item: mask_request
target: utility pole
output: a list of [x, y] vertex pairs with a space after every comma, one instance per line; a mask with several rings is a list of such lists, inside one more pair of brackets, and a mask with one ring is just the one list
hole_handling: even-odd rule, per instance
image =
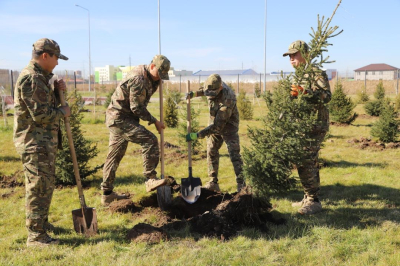
[[75, 4], [75, 6], [79, 7], [87, 11], [88, 13], [88, 19], [89, 35], [89, 91], [91, 91], [91, 51], [90, 46], [91, 48], [90, 41], [90, 13], [89, 9], [86, 8], [79, 5]]
[[399, 83], [399, 69], [397, 69], [397, 82], [396, 91], [396, 95], [398, 95]]
[[365, 73], [364, 84], [365, 94], [367, 90], [366, 83], [367, 72], [365, 69]]
[[11, 91], [11, 95], [14, 100], [14, 93], [13, 82], [14, 84], [13, 79], [13, 72], [14, 71], [10, 70], [11, 85], [10, 87]]
[[264, 94], [266, 91], [266, 41], [267, 25], [267, 0], [265, 0], [265, 18], [264, 37]]

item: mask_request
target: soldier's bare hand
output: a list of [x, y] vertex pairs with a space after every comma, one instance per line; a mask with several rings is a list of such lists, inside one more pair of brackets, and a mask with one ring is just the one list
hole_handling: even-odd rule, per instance
[[69, 117], [71, 113], [70, 108], [69, 106], [61, 106], [60, 109], [64, 109], [63, 110], [65, 114], [64, 117]]
[[54, 85], [55, 89], [60, 90], [64, 91], [62, 92], [66, 91], [66, 85], [63, 79], [59, 79], [54, 81]]
[[156, 121], [155, 124], [155, 126], [159, 134], [161, 134], [162, 129], [165, 129], [166, 128], [164, 124], [165, 123], [159, 122], [161, 121]]

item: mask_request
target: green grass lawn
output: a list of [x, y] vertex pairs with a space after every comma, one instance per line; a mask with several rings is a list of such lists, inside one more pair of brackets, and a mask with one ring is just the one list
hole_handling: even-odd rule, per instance
[[[101, 170], [92, 177], [92, 186], [84, 191], [88, 206], [97, 208], [99, 235], [88, 239], [74, 232], [71, 211], [80, 207], [76, 188], [55, 189], [49, 219], [58, 229], [55, 236], [61, 240], [61, 245], [42, 249], [27, 248], [25, 244], [27, 235], [25, 227], [24, 200], [24, 187], [0, 188], [0, 265], [215, 265], [400, 265], [400, 181], [400, 149], [378, 151], [369, 149], [362, 150], [346, 141], [350, 139], [370, 136], [370, 127], [376, 119], [362, 115], [350, 126], [345, 127], [331, 126], [330, 137], [325, 143], [320, 156], [324, 166], [321, 170], [321, 199], [324, 211], [313, 216], [300, 216], [290, 203], [302, 199], [302, 191], [300, 187], [286, 194], [272, 196], [273, 213], [288, 220], [286, 225], [267, 224], [270, 230], [265, 234], [251, 228], [243, 229], [235, 238], [224, 242], [209, 238], [198, 239], [187, 230], [169, 232], [172, 240], [153, 245], [132, 243], [125, 239], [126, 232], [139, 222], [156, 223], [153, 216], [136, 218], [132, 213], [122, 214], [111, 213], [100, 205], [100, 186], [102, 175]], [[129, 144], [127, 152], [118, 169], [115, 190], [121, 192], [128, 191], [134, 194], [132, 201], [136, 202], [146, 195], [142, 174], [142, 158], [137, 151], [141, 146]], [[108, 131], [104, 124], [104, 107], [96, 107], [96, 117], [91, 113], [85, 113], [83, 128], [87, 137], [96, 143], [100, 154], [90, 163], [94, 165], [103, 164], [107, 153]], [[2, 127], [0, 131], [0, 172], [4, 175], [18, 174], [22, 180], [22, 166], [12, 141], [12, 130], [7, 130]], [[236, 188], [234, 172], [224, 145], [221, 152], [219, 176], [221, 190], [233, 193]], [[174, 151], [166, 149], [165, 173], [178, 179], [188, 177], [187, 161], [171, 159]], [[255, 101], [255, 121], [240, 121], [241, 146], [249, 146], [250, 142], [246, 135], [248, 126], [261, 125], [259, 119], [265, 112], [265, 103]], [[193, 162], [193, 175], [207, 181], [207, 161], [196, 155]], [[201, 109], [200, 127], [205, 127], [208, 121], [207, 106], [199, 99], [194, 99], [193, 106]], [[181, 146], [177, 134], [177, 128], [165, 130], [165, 141]], [[158, 102], [154, 101], [149, 106], [150, 112], [158, 117]], [[360, 104], [355, 110], [360, 114], [364, 114], [364, 110]], [[152, 124], [148, 129], [157, 132]], [[10, 115], [8, 122], [11, 126], [13, 121]], [[203, 151], [207, 147], [203, 139]]]

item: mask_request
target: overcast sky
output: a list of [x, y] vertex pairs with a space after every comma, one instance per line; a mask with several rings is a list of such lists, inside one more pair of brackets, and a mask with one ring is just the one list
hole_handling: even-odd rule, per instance
[[[60, 60], [56, 70], [88, 70], [89, 45], [88, 38], [88, 12], [74, 5], [78, 4], [90, 10], [91, 49], [92, 67], [108, 65], [128, 65], [131, 57], [131, 65], [147, 64], [158, 51], [158, 0], [107, 1], [97, 0], [56, 1], [40, 0], [0, 0], [0, 68], [20, 70], [30, 61], [32, 44], [38, 39], [46, 37], [56, 40], [60, 45], [62, 53], [69, 57], [68, 61]], [[252, 68], [258, 72], [264, 72], [264, 42], [265, 0], [205, 0], [199, 1], [177, 0], [161, 0], [161, 52], [168, 57], [175, 68], [195, 71]], [[363, 1], [343, 0], [331, 24], [344, 30], [343, 34], [331, 39], [332, 45], [326, 55], [337, 62], [323, 66], [352, 74], [353, 70], [373, 63], [384, 63], [400, 68], [400, 27], [400, 0]], [[339, 0], [268, 0], [267, 5], [267, 50], [266, 57], [267, 71], [291, 71], [288, 57], [281, 57], [291, 42], [300, 39], [309, 42], [312, 27], [317, 27], [317, 15], [330, 17]]]

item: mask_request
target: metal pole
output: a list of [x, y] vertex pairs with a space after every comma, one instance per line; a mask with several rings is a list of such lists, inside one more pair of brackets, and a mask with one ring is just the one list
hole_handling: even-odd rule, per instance
[[365, 94], [367, 90], [366, 85], [366, 81], [367, 71], [365, 71], [365, 72], [364, 84]]
[[76, 73], [74, 70], [74, 88], [76, 92], [76, 84], [77, 86], [76, 81]]
[[159, 37], [158, 35], [159, 39], [159, 53], [161, 56], [161, 35], [160, 20], [160, 0], [158, 0], [158, 29]]
[[265, 0], [265, 26], [264, 31], [265, 29], [264, 40], [264, 94], [266, 91], [266, 41], [267, 25], [267, 0]]
[[398, 95], [399, 83], [399, 69], [397, 69], [397, 82], [396, 91], [396, 95]]
[[11, 90], [11, 95], [14, 100], [14, 93], [13, 82], [14, 84], [13, 79], [13, 72], [14, 71], [10, 70], [11, 84], [10, 88]]
[[79, 7], [83, 9], [87, 10], [88, 14], [88, 18], [89, 38], [89, 91], [91, 91], [91, 51], [90, 46], [91, 48], [90, 39], [90, 13], [89, 9], [86, 8], [76, 4], [75, 6]]
[[180, 74], [180, 77], [179, 90], [181, 94], [181, 76]]

